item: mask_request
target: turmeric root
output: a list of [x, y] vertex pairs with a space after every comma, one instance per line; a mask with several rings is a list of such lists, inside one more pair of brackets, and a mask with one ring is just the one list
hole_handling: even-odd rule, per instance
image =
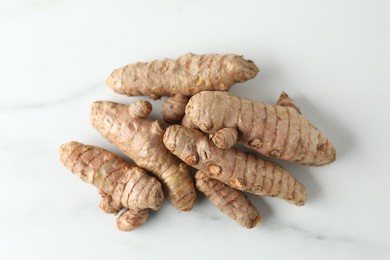
[[259, 215], [257, 210], [250, 201], [245, 194], [215, 179], [211, 178], [205, 173], [201, 171], [198, 171], [195, 176], [196, 182], [196, 187], [209, 198], [212, 203], [219, 209], [228, 216], [234, 220], [242, 226], [248, 228], [252, 228], [262, 221]]
[[147, 210], [127, 209], [125, 212], [120, 215], [117, 219], [117, 228], [122, 231], [130, 231], [145, 223], [148, 217], [148, 212]]
[[[297, 109], [290, 106], [270, 105], [237, 97], [225, 92], [213, 91], [204, 91], [192, 97], [186, 107], [186, 115], [183, 121], [188, 121], [203, 131], [210, 134], [215, 134], [222, 129], [227, 128], [235, 129], [238, 133], [238, 142], [243, 145], [256, 151], [266, 156], [309, 165], [314, 165], [318, 166], [330, 163], [335, 160], [336, 152], [334, 146], [321, 132], [299, 113]], [[229, 147], [231, 144], [217, 143], [219, 147]], [[225, 138], [219, 137], [220, 140]]]
[[[99, 192], [102, 196], [102, 201], [99, 206], [105, 212], [111, 214], [116, 214], [123, 208], [131, 208], [131, 212], [139, 211], [143, 213], [144, 217], [143, 221], [136, 222], [140, 224], [145, 222], [148, 214], [147, 209], [157, 210], [162, 206], [163, 198], [163, 192], [160, 184], [154, 177], [150, 177], [143, 169], [133, 166], [114, 154], [101, 148], [76, 142], [70, 142], [60, 146], [60, 159], [63, 164], [84, 181], [93, 185], [99, 189]], [[124, 217], [120, 216], [118, 221]], [[138, 225], [133, 225], [134, 228]]]
[[234, 83], [246, 81], [255, 77], [259, 70], [252, 61], [243, 59], [241, 56], [230, 54], [222, 55], [218, 54], [198, 55], [188, 53], [175, 60], [170, 59], [156, 60], [148, 63], [140, 62], [122, 67], [113, 71], [106, 81], [107, 85], [115, 92], [131, 96], [149, 96], [154, 99], [158, 99], [162, 96], [171, 96], [177, 94], [181, 94], [187, 96], [191, 96], [203, 90], [216, 90], [227, 91]]
[[175, 96], [169, 97], [165, 100], [163, 104], [161, 114], [162, 112], [163, 119], [165, 122], [170, 124], [175, 123], [179, 123], [182, 119], [184, 116], [185, 112], [185, 108], [189, 100], [189, 98], [185, 96], [180, 94], [176, 94]]
[[192, 209], [195, 199], [195, 189], [187, 165], [181, 162], [165, 148], [162, 140], [165, 129], [159, 121], [153, 121], [147, 118], [153, 108], [150, 103], [144, 100], [140, 100], [129, 106], [107, 101], [102, 101], [94, 102], [91, 109], [90, 117], [92, 126], [97, 130], [112, 143], [114, 144], [135, 162], [139, 166], [151, 172], [162, 182], [164, 190], [171, 204], [180, 210], [188, 211]]
[[176, 125], [172, 125], [166, 130], [163, 141], [166, 147], [174, 154], [189, 165], [195, 168], [206, 172], [212, 177], [234, 188], [252, 193], [257, 195], [272, 196], [276, 196], [286, 200], [297, 205], [303, 205], [306, 199], [307, 195], [305, 187], [300, 183], [286, 170], [277, 164], [269, 161], [265, 161], [252, 154], [244, 152], [234, 148], [224, 150], [217, 147], [204, 134], [197, 130], [183, 127]]

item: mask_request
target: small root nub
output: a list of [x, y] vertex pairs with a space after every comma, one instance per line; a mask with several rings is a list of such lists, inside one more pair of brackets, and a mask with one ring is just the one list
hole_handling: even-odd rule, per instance
[[209, 165], [208, 168], [209, 173], [213, 175], [219, 175], [221, 173], [222, 169], [220, 166], [216, 165]]
[[149, 116], [152, 110], [152, 106], [151, 103], [145, 100], [138, 100], [138, 101], [134, 103], [129, 106], [129, 112], [130, 116], [135, 117], [141, 118], [145, 118]]

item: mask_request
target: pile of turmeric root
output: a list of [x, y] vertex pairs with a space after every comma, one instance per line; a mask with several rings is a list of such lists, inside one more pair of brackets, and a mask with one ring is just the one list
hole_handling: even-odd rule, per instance
[[[278, 197], [299, 206], [304, 205], [308, 195], [305, 187], [287, 170], [276, 163], [262, 159], [254, 153], [244, 152], [234, 146], [240, 144], [264, 156], [307, 165], [321, 166], [333, 162], [336, 156], [335, 148], [325, 135], [307, 120], [289, 96], [283, 92], [276, 104], [267, 104], [238, 97], [227, 92], [233, 84], [253, 79], [260, 70], [253, 62], [238, 55], [196, 55], [189, 52], [175, 60], [167, 59], [145, 63], [140, 62], [122, 67], [113, 71], [106, 81], [108, 86], [115, 92], [129, 96], [148, 96], [154, 100], [167, 95], [161, 111], [166, 124], [149, 118], [152, 108], [151, 102], [139, 100], [129, 106], [109, 101], [97, 101], [92, 104], [90, 114], [91, 125], [103, 136], [117, 147], [137, 165], [131, 164], [113, 153], [98, 147], [73, 141], [60, 146], [60, 161], [84, 181], [96, 186], [102, 199], [99, 206], [105, 213], [118, 214], [117, 227], [124, 231], [131, 231], [146, 222], [149, 208], [155, 211], [162, 207], [164, 196], [177, 210], [190, 211], [193, 207], [196, 196], [196, 189], [207, 196], [213, 204], [228, 216], [244, 227], [251, 228], [261, 222], [261, 216], [244, 192], [265, 196]], [[190, 166], [198, 170], [193, 178], [190, 174]]]

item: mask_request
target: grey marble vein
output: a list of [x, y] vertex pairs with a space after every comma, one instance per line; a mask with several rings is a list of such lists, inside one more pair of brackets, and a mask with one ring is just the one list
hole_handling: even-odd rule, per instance
[[0, 105], [0, 113], [3, 113], [13, 111], [18, 111], [31, 109], [35, 109], [46, 108], [59, 105], [60, 104], [65, 104], [74, 100], [75, 99], [88, 95], [92, 92], [90, 91], [95, 91], [101, 87], [102, 87], [100, 83], [97, 83], [90, 86], [79, 91], [73, 93], [65, 97], [52, 100], [50, 100], [47, 102], [33, 102], [25, 104], [19, 105], [4, 105], [6, 106]]
[[285, 231], [289, 231], [308, 239], [319, 242], [333, 242], [342, 243], [348, 245], [375, 251], [380, 251], [384, 254], [390, 254], [390, 248], [386, 246], [375, 244], [370, 243], [372, 242], [362, 240], [354, 239], [349, 237], [341, 236], [334, 236], [321, 234], [313, 232], [298, 226], [290, 225], [275, 224], [267, 225], [267, 228], [277, 230]]

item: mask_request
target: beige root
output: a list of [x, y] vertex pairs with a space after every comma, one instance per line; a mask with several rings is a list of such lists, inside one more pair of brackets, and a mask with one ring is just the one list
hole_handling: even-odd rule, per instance
[[180, 122], [184, 116], [185, 112], [185, 108], [189, 100], [189, 98], [185, 96], [180, 94], [176, 94], [175, 96], [169, 97], [165, 100], [163, 104], [161, 113], [165, 122], [171, 124]]
[[117, 219], [117, 228], [122, 231], [130, 231], [145, 223], [148, 217], [148, 211], [146, 210], [128, 209], [120, 215]]
[[[241, 98], [232, 95], [226, 92], [212, 91], [204, 91], [192, 97], [186, 107], [186, 115], [183, 121], [190, 122], [186, 125], [194, 125], [206, 133], [213, 134], [225, 128], [234, 128], [238, 133], [238, 139], [239, 143], [260, 153], [266, 156], [309, 165], [314, 165], [318, 166], [330, 163], [334, 161], [336, 156], [336, 152], [332, 143], [315, 127], [296, 110], [296, 108], [292, 108], [291, 102], [287, 102], [289, 106], [270, 105]], [[286, 105], [286, 97], [282, 95], [282, 99], [279, 103]], [[224, 145], [218, 144], [221, 148]], [[228, 148], [230, 144], [224, 146]]]
[[269, 161], [265, 161], [252, 154], [244, 152], [234, 148], [226, 149], [221, 149], [215, 146], [209, 138], [197, 130], [183, 127], [176, 125], [172, 125], [166, 130], [163, 141], [166, 147], [174, 154], [191, 166], [208, 173], [212, 177], [234, 188], [252, 193], [257, 195], [270, 196], [276, 196], [286, 200], [297, 205], [303, 205], [307, 197], [307, 193], [305, 187], [300, 183], [286, 170], [277, 164]]
[[129, 106], [107, 101], [102, 101], [94, 102], [91, 109], [90, 117], [92, 126], [100, 132], [107, 139], [114, 144], [128, 156], [138, 165], [151, 172], [162, 182], [164, 190], [171, 204], [180, 210], [191, 210], [195, 200], [195, 189], [191, 178], [189, 174], [188, 166], [180, 161], [166, 149], [162, 141], [165, 129], [159, 121], [153, 121], [147, 118], [152, 109], [151, 103], [141, 100]]
[[234, 83], [246, 81], [255, 77], [259, 70], [252, 61], [243, 59], [242, 56], [230, 54], [222, 55], [218, 54], [198, 55], [188, 53], [175, 60], [170, 59], [158, 60], [147, 63], [143, 62], [127, 65], [113, 71], [106, 81], [107, 85], [117, 93], [132, 96], [149, 96], [154, 99], [158, 99], [162, 96], [171, 96], [177, 94], [181, 94], [187, 96], [191, 96], [203, 90], [216, 90], [227, 91]]
[[250, 201], [245, 194], [215, 179], [211, 178], [205, 173], [201, 171], [198, 171], [195, 176], [196, 182], [196, 187], [209, 198], [212, 203], [226, 215], [234, 220], [242, 226], [248, 228], [252, 228], [262, 221], [257, 210]]
[[[133, 166], [114, 154], [101, 148], [89, 145], [85, 145], [74, 141], [62, 145], [60, 148], [60, 159], [63, 164], [84, 181], [97, 187], [102, 197], [102, 200], [99, 206], [105, 212], [111, 214], [116, 214], [123, 208], [130, 208], [134, 211], [142, 211], [147, 213], [147, 208], [157, 210], [162, 206], [163, 198], [163, 192], [160, 184], [154, 177], [150, 177], [143, 169]], [[147, 214], [145, 218], [142, 223], [146, 221]]]

